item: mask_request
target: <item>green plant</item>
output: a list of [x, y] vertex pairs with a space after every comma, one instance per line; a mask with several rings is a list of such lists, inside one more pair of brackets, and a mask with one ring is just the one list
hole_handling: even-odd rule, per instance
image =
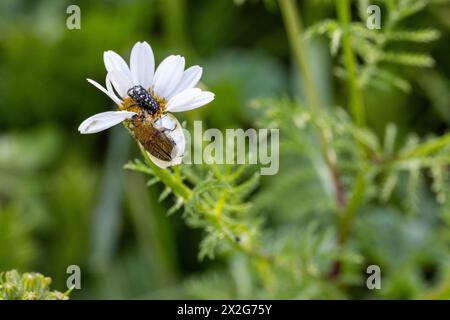
[[[16, 0], [13, 4], [0, 0], [0, 191], [0, 270], [35, 270], [51, 277], [54, 288], [65, 288], [67, 266], [77, 264], [82, 270], [82, 290], [73, 290], [70, 299], [190, 298], [383, 299], [450, 299], [450, 194], [448, 129], [450, 125], [448, 43], [450, 4], [448, 0], [247, 0], [198, 0], [193, 7], [187, 0], [118, 1], [111, 3], [82, 1], [82, 30], [66, 30], [64, 22], [65, 4], [61, 2]], [[203, 128], [278, 128], [280, 135], [279, 174], [260, 177], [258, 165], [184, 165], [164, 170], [153, 167], [123, 128], [86, 138], [75, 131], [84, 116], [106, 109], [108, 100], [88, 86], [86, 75], [101, 82], [104, 76], [101, 53], [109, 48], [126, 57], [133, 42], [145, 40], [152, 44], [157, 61], [170, 54], [182, 54], [190, 64], [203, 66], [203, 82], [217, 97], [208, 107], [176, 115], [190, 127], [194, 120], [203, 120]], [[380, 266], [382, 290], [366, 289], [367, 267], [372, 264]], [[368, 4], [381, 6], [381, 30], [369, 30], [366, 26]]]
[[[338, 298], [347, 296], [349, 289], [363, 282], [361, 269], [374, 260], [388, 269], [387, 278], [404, 283], [411, 287], [406, 296], [413, 297], [425, 280], [401, 279], [396, 270], [390, 269], [388, 262], [371, 254], [372, 249], [362, 246], [369, 234], [361, 234], [355, 231], [355, 225], [373, 218], [372, 225], [382, 224], [383, 217], [377, 214], [377, 207], [395, 207], [394, 215], [418, 216], [428, 214], [436, 219], [448, 220], [448, 166], [450, 162], [450, 134], [420, 138], [414, 133], [403, 139], [397, 139], [397, 126], [388, 123], [383, 140], [366, 124], [363, 89], [380, 82], [389, 83], [404, 90], [410, 89], [407, 81], [384, 69], [384, 62], [423, 67], [433, 66], [433, 59], [426, 54], [405, 53], [386, 50], [386, 46], [395, 41], [427, 42], [436, 39], [439, 34], [436, 30], [422, 30], [406, 31], [397, 28], [400, 20], [424, 8], [427, 1], [384, 1], [388, 11], [387, 27], [380, 31], [369, 31], [359, 22], [352, 22], [350, 14], [350, 1], [336, 1], [338, 20], [323, 21], [309, 28], [304, 37], [298, 9], [294, 0], [280, 0], [279, 2], [295, 61], [305, 84], [306, 102], [298, 102], [287, 99], [269, 99], [257, 101], [253, 104], [260, 112], [259, 126], [281, 128], [281, 168], [279, 176], [267, 178], [269, 187], [263, 183], [258, 188], [259, 177], [247, 172], [252, 169], [245, 166], [183, 165], [172, 170], [163, 170], [153, 165], [143, 150], [145, 164], [137, 160], [128, 164], [126, 168], [152, 175], [149, 185], [160, 182], [166, 186], [161, 199], [173, 192], [176, 203], [168, 213], [184, 208], [183, 217], [188, 225], [203, 229], [204, 237], [200, 245], [199, 257], [215, 258], [217, 251], [229, 258], [228, 268], [222, 273], [213, 273], [187, 282], [184, 288], [189, 296], [201, 297], [218, 292], [214, 288], [221, 288], [223, 297], [234, 298], [264, 297], [275, 298]], [[342, 45], [342, 64], [337, 71], [348, 83], [349, 108], [351, 116], [342, 108], [330, 109], [320, 100], [309, 65], [305, 39], [317, 34], [328, 34], [332, 40], [332, 51], [335, 55]], [[276, 212], [286, 219], [301, 223], [303, 227], [285, 226], [286, 222], [265, 227], [264, 212]], [[445, 253], [445, 247], [437, 247], [437, 252], [421, 258], [437, 268], [444, 268], [448, 264], [439, 260], [439, 253]], [[431, 189], [435, 193], [434, 201], [427, 197], [419, 199], [424, 190], [426, 174], [432, 176]], [[379, 294], [386, 297], [402, 296], [394, 288]], [[448, 225], [442, 224], [438, 228], [444, 235], [449, 233]], [[300, 203], [293, 190], [301, 190], [304, 198]], [[403, 233], [398, 237], [410, 237], [409, 233]], [[427, 228], [431, 222], [427, 222], [422, 228]], [[441, 290], [442, 298], [447, 293]]]
[[[324, 34], [331, 39], [330, 50], [333, 55], [337, 55], [342, 47], [343, 55], [342, 64], [337, 67], [335, 71], [338, 76], [351, 82], [353, 94], [371, 86], [383, 89], [393, 86], [407, 92], [411, 90], [411, 84], [387, 66], [396, 65], [416, 67], [432, 67], [435, 63], [434, 59], [427, 53], [421, 53], [411, 50], [398, 49], [394, 46], [399, 43], [424, 44], [440, 39], [440, 32], [432, 28], [414, 28], [401, 26], [401, 22], [409, 17], [422, 11], [430, 1], [426, 0], [406, 0], [398, 1], [380, 0], [375, 3], [383, 5], [381, 30], [371, 30], [365, 25], [369, 15], [366, 11], [370, 3], [366, 0], [359, 0], [358, 4], [360, 21], [351, 21], [350, 12], [350, 0], [336, 1], [338, 20], [332, 19], [321, 21], [309, 27], [305, 34], [306, 38]], [[362, 63], [356, 64], [356, 57], [360, 58]]]
[[68, 300], [69, 298], [70, 290], [65, 293], [50, 290], [51, 278], [46, 277], [39, 273], [25, 273], [21, 274], [16, 270], [9, 271], [0, 273], [0, 300]]

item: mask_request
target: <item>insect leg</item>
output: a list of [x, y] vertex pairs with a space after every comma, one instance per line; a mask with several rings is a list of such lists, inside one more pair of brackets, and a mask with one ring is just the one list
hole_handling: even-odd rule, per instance
[[167, 116], [167, 114], [165, 114], [154, 120], [154, 127], [160, 131], [164, 133], [167, 132], [172, 132], [177, 128], [176, 123], [173, 128], [170, 128], [164, 127], [160, 125], [156, 124], [157, 119], [158, 120], [161, 120]]

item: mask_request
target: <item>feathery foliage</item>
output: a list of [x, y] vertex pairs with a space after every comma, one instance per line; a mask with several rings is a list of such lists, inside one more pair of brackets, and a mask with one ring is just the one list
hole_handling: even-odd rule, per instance
[[[182, 0], [117, 2], [112, 5], [82, 1], [82, 30], [66, 30], [62, 16], [65, 6], [55, 2], [18, 0], [14, 6], [0, 1], [1, 74], [0, 83], [0, 270], [37, 270], [51, 277], [54, 287], [66, 286], [66, 266], [76, 264], [82, 269], [82, 289], [70, 292], [71, 299], [185, 298], [386, 299], [450, 299], [450, 165], [448, 48], [447, 44], [449, 0], [247, 0], [196, 1], [195, 9]], [[175, 115], [188, 124], [202, 119], [204, 128], [275, 128], [280, 130], [280, 166], [277, 175], [260, 177], [258, 165], [185, 164], [164, 170], [155, 166], [132, 142], [123, 127], [87, 138], [76, 133], [77, 124], [89, 114], [104, 111], [108, 99], [82, 80], [88, 76], [101, 81], [105, 75], [99, 52], [110, 49], [127, 57], [131, 43], [144, 40], [151, 43], [157, 62], [169, 54], [185, 55], [187, 64], [203, 66], [203, 81], [217, 97], [209, 106]], [[50, 291], [48, 277], [11, 271], [0, 276], [0, 298], [67, 298], [66, 294]], [[379, 265], [381, 272], [381, 290], [369, 290], [366, 285], [368, 265]], [[376, 3], [381, 9], [381, 30], [367, 29], [368, 6]]]
[[[380, 12], [382, 20], [380, 30], [369, 30], [365, 22], [370, 18], [369, 1], [365, 0], [358, 0], [359, 16], [363, 22], [353, 22], [348, 25], [343, 25], [339, 20], [329, 19], [319, 22], [308, 28], [304, 37], [308, 38], [319, 35], [325, 35], [331, 39], [330, 48], [333, 55], [337, 55], [342, 45], [343, 35], [348, 35], [351, 39], [351, 45], [362, 62], [358, 67], [358, 84], [362, 89], [370, 85], [383, 89], [390, 85], [407, 92], [411, 89], [410, 83], [385, 65], [388, 64], [401, 65], [415, 67], [432, 67], [435, 63], [433, 58], [427, 53], [421, 53], [414, 51], [401, 51], [395, 48], [395, 44], [400, 42], [424, 44], [437, 40], [440, 36], [440, 31], [431, 28], [417, 29], [405, 28], [401, 26], [401, 22], [411, 16], [423, 10], [429, 2], [428, 0], [403, 0], [399, 1], [381, 0], [374, 3], [382, 5], [384, 10]], [[345, 79], [348, 75], [345, 68], [339, 65], [336, 69], [336, 74]]]
[[[401, 221], [399, 211], [411, 216], [423, 215], [423, 199], [418, 199], [424, 192], [426, 176], [430, 176], [432, 181], [428, 191], [434, 193], [436, 207], [448, 208], [448, 166], [450, 162], [450, 134], [420, 138], [413, 134], [399, 140], [395, 123], [388, 124], [382, 139], [368, 127], [355, 124], [353, 119], [342, 109], [318, 108], [286, 99], [266, 99], [255, 101], [253, 105], [260, 114], [258, 126], [262, 128], [280, 128], [282, 169], [277, 176], [268, 178], [268, 185], [261, 184], [253, 195], [259, 179], [246, 173], [248, 168], [212, 165], [183, 166], [172, 171], [162, 171], [149, 161], [144, 164], [138, 161], [128, 164], [127, 168], [151, 174], [156, 177], [150, 183], [160, 180], [166, 187], [165, 196], [171, 192], [175, 195], [175, 208], [184, 207], [183, 218], [189, 226], [203, 229], [204, 233], [199, 250], [200, 260], [206, 256], [212, 259], [219, 253], [229, 256], [226, 270], [221, 273], [214, 272], [189, 281], [183, 286], [187, 296], [205, 298], [211, 295], [226, 298], [345, 298], [349, 289], [363, 282], [361, 269], [372, 260], [388, 268], [388, 276], [397, 281], [408, 281], [409, 286], [415, 279], [397, 280], [399, 273], [388, 266], [392, 261], [381, 260], [370, 252], [384, 245], [373, 240], [376, 248], [364, 246], [374, 233], [361, 233], [363, 220], [375, 226], [387, 223], [375, 208], [391, 203], [394, 197], [397, 208], [393, 214]], [[393, 42], [404, 41], [424, 43], [437, 39], [440, 33], [435, 30], [400, 30], [399, 22], [424, 8], [425, 1], [383, 2], [388, 12], [382, 31], [368, 30], [360, 21], [344, 25], [339, 20], [328, 20], [317, 23], [308, 29], [306, 38], [319, 34], [327, 34], [331, 39], [331, 52], [337, 55], [346, 36], [351, 45], [344, 54], [348, 55], [351, 49], [361, 60], [356, 69], [357, 84], [352, 90], [361, 90], [369, 84], [386, 83], [404, 90], [411, 88], [408, 81], [394, 74], [383, 65], [387, 62], [415, 67], [431, 67], [435, 61], [427, 54], [407, 53], [387, 49]], [[348, 80], [347, 64], [343, 63], [338, 73]], [[278, 221], [270, 228], [266, 228], [263, 221], [268, 218]], [[430, 253], [426, 259], [432, 264], [438, 263], [437, 255]], [[381, 296], [397, 296], [389, 288]], [[302, 190], [301, 200], [291, 190]], [[401, 231], [399, 237], [408, 237], [407, 231]], [[287, 227], [285, 222], [278, 219], [287, 219], [292, 226]], [[251, 208], [247, 199], [249, 195], [252, 200]], [[445, 216], [438, 213], [437, 218], [441, 220]], [[300, 46], [296, 54], [303, 54]], [[417, 285], [425, 283], [422, 278]]]

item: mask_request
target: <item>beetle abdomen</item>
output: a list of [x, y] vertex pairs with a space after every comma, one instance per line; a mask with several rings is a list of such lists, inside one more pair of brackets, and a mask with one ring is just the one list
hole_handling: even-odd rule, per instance
[[136, 140], [138, 140], [144, 148], [146, 150], [155, 157], [161, 160], [166, 161], [172, 161], [172, 152], [175, 146], [175, 144], [164, 132], [159, 130], [154, 127], [152, 122], [144, 120], [138, 117], [136, 117], [131, 119], [132, 126], [130, 128], [131, 131]]

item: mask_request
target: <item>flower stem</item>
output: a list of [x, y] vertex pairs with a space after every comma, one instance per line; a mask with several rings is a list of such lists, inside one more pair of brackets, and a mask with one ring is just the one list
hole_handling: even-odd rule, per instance
[[145, 160], [146, 164], [151, 168], [154, 175], [161, 180], [162, 183], [172, 189], [173, 193], [180, 197], [185, 201], [191, 198], [192, 193], [191, 189], [184, 184], [181, 180], [176, 179], [174, 175], [171, 174], [169, 170], [160, 168], [153, 163], [150, 158], [146, 150], [139, 144], [140, 148]]
[[[161, 168], [155, 165], [150, 158], [146, 150], [139, 143], [139, 146], [144, 157], [146, 163], [152, 171], [153, 175], [160, 179], [163, 184], [172, 189], [174, 193], [185, 201], [189, 200], [194, 192], [180, 180], [182, 179], [177, 179], [175, 174], [171, 174], [169, 170]], [[224, 225], [221, 216], [222, 210], [224, 209], [224, 205], [220, 203], [222, 201], [226, 202], [227, 193], [223, 193], [223, 199], [220, 200], [213, 213], [209, 214], [203, 214], [206, 219], [217, 225], [217, 227], [223, 231], [225, 238], [234, 248], [251, 257], [257, 258], [259, 260], [269, 262], [273, 262], [273, 258], [265, 255], [254, 249], [243, 245], [241, 242], [236, 242], [235, 238], [229, 235], [226, 231], [227, 229]]]
[[350, 0], [340, 0], [336, 2], [337, 13], [339, 20], [343, 27], [347, 29], [342, 36], [342, 42], [345, 67], [348, 75], [349, 85], [350, 109], [354, 120], [357, 125], [361, 127], [365, 125], [365, 112], [363, 98], [358, 83], [357, 76], [356, 59], [353, 50], [350, 37], [348, 31], [348, 27], [350, 26], [351, 18]]

